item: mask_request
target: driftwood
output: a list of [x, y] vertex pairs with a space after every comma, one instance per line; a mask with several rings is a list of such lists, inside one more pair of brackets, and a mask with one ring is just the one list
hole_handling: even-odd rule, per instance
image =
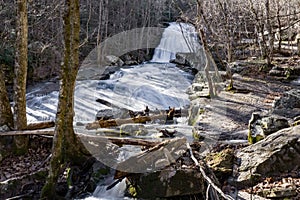
[[[77, 136], [81, 138], [85, 138], [87, 140], [97, 140], [108, 141], [117, 145], [135, 145], [139, 146], [152, 147], [157, 145], [161, 142], [153, 141], [149, 141], [141, 139], [131, 138], [126, 138], [108, 137], [104, 136], [90, 135], [81, 133], [77, 133]], [[48, 135], [53, 136], [54, 134], [54, 130], [30, 130], [26, 131], [14, 131], [4, 132], [0, 132], [0, 137], [3, 136], [11, 136], [30, 135]]]
[[100, 119], [94, 122], [86, 124], [86, 129], [90, 130], [95, 129], [102, 128], [106, 128], [113, 127], [128, 123], [145, 123], [150, 121], [157, 120], [157, 119], [166, 121], [171, 120], [173, 120], [173, 117], [177, 117], [188, 116], [188, 111], [185, 109], [180, 109], [170, 108], [167, 110], [159, 111], [161, 110], [156, 110], [150, 111], [148, 107], [146, 105], [146, 109], [143, 111], [132, 111], [130, 110], [128, 111], [131, 118], [123, 119], [118, 119], [120, 118], [114, 119]]
[[90, 130], [100, 128], [105, 128], [117, 126], [124, 124], [131, 123], [145, 123], [150, 121], [159, 119], [160, 120], [166, 120], [167, 116], [167, 114], [158, 114], [160, 115], [146, 116], [138, 116], [134, 118], [120, 119], [119, 119], [99, 120], [91, 123], [89, 123], [86, 125], [86, 129]]
[[77, 136], [81, 138], [81, 139], [93, 141], [108, 141], [114, 144], [119, 145], [133, 145], [149, 147], [153, 147], [159, 144], [160, 144], [160, 142], [154, 141], [149, 141], [141, 139], [131, 138], [125, 138], [109, 137], [92, 135], [82, 134], [78, 133]]
[[26, 130], [34, 130], [41, 129], [50, 128], [55, 126], [55, 122], [53, 121], [47, 121], [45, 122], [31, 123], [27, 125]]

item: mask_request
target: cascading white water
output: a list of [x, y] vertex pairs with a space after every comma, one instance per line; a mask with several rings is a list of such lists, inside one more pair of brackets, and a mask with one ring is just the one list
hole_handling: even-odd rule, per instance
[[[186, 24], [170, 23], [169, 27], [165, 29], [160, 44], [156, 49], [153, 58], [150, 62], [140, 65], [122, 68], [111, 75], [109, 80], [82, 80], [76, 82], [75, 93], [75, 122], [87, 122], [94, 121], [97, 112], [102, 109], [112, 109], [108, 106], [96, 101], [100, 99], [110, 103], [115, 107], [123, 108], [133, 110], [143, 110], [146, 105], [152, 110], [165, 110], [170, 106], [172, 107], [181, 108], [189, 104], [188, 96], [185, 91], [192, 82], [193, 76], [177, 68], [175, 64], [168, 63], [170, 59], [174, 59], [176, 52], [192, 52], [198, 44], [197, 39], [194, 34], [194, 28]], [[36, 121], [53, 120], [55, 116], [58, 99], [58, 90], [49, 92], [41, 91], [39, 87], [27, 94], [27, 104], [28, 118], [31, 122]], [[123, 181], [110, 190], [106, 190], [107, 185], [98, 186], [92, 197], [87, 199], [124, 199], [123, 194], [125, 187], [125, 182]], [[182, 35], [183, 31], [184, 37]]]
[[[199, 44], [195, 35], [195, 30], [193, 26], [186, 24], [173, 22], [167, 27], [163, 33], [160, 44], [156, 49], [153, 58], [150, 63], [121, 69], [111, 76], [109, 80], [91, 80], [77, 81], [75, 92], [75, 121], [93, 121], [97, 112], [108, 107], [95, 101], [98, 99], [103, 99], [118, 107], [134, 110], [143, 110], [147, 104], [152, 109], [166, 109], [170, 106], [175, 107], [183, 107], [189, 103], [188, 96], [185, 91], [192, 81], [193, 77], [189, 74], [175, 67], [175, 65], [169, 63], [169, 60], [175, 58], [176, 52], [190, 52], [197, 48]], [[27, 112], [28, 122], [54, 120], [55, 118], [58, 100], [58, 85], [49, 91], [48, 88], [53, 86], [47, 87], [37, 87], [27, 94]], [[165, 63], [164, 64], [152, 63], [151, 62]]]
[[176, 58], [175, 57], [177, 52], [183, 52], [187, 53], [190, 52], [194, 52], [200, 47], [197, 36], [194, 26], [185, 23], [181, 23], [173, 22], [164, 30], [161, 41], [159, 45], [155, 50], [154, 55], [151, 61], [152, 62], [156, 62], [167, 63], [171, 60]]

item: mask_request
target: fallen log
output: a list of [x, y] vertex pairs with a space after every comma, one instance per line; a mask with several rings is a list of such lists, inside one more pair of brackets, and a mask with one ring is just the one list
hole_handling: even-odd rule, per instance
[[[125, 138], [109, 137], [105, 136], [89, 135], [81, 133], [77, 133], [77, 136], [81, 138], [81, 139], [92, 140], [94, 141], [99, 140], [104, 141], [108, 141], [117, 145], [134, 145], [139, 146], [152, 147], [157, 145], [161, 142], [155, 141], [148, 141], [143, 139], [129, 138]], [[0, 137], [3, 136], [11, 136], [30, 135], [47, 135], [54, 136], [54, 130], [30, 130], [28, 131], [14, 131], [4, 132], [0, 132]]]
[[0, 136], [12, 136], [29, 135], [52, 135], [53, 137], [54, 133], [54, 130], [25, 130], [23, 131], [12, 131], [4, 132], [0, 132]]
[[26, 130], [35, 130], [40, 129], [51, 128], [55, 126], [55, 122], [53, 121], [47, 121], [43, 122], [31, 123], [27, 125]]
[[110, 137], [91, 135], [77, 133], [77, 136], [81, 139], [87, 140], [95, 142], [99, 141], [102, 142], [108, 141], [114, 144], [119, 145], [132, 145], [149, 147], [153, 147], [161, 143], [162, 142], [156, 141], [149, 141], [141, 139], [131, 138], [124, 138]]
[[138, 116], [134, 118], [120, 119], [119, 119], [99, 120], [91, 123], [89, 123], [86, 125], [86, 129], [90, 130], [100, 128], [107, 128], [117, 126], [119, 126], [123, 124], [132, 123], [144, 123], [155, 120], [159, 119], [160, 120], [166, 120], [167, 116], [167, 114], [159, 114], [161, 115], [145, 116]]

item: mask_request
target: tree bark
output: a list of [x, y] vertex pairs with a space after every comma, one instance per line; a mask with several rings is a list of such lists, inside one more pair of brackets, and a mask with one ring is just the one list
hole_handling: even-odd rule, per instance
[[58, 109], [56, 117], [56, 122], [55, 133], [53, 141], [52, 157], [50, 163], [49, 175], [46, 183], [42, 191], [41, 199], [54, 199], [58, 198], [56, 191], [56, 183], [61, 172], [67, 165], [70, 167], [79, 166], [85, 162], [86, 158], [83, 153], [85, 149], [80, 141], [76, 136], [73, 128], [74, 106], [74, 93], [76, 77], [79, 67], [79, 43], [80, 21], [79, 0], [65, 0], [64, 7], [64, 61], [61, 67], [61, 83], [60, 87]]
[[[27, 127], [26, 108], [26, 91], [27, 69], [27, 65], [28, 59], [27, 55], [28, 51], [27, 47], [28, 45], [28, 30], [27, 7], [27, 0], [17, 0], [17, 16], [16, 23], [17, 21], [16, 31], [17, 35], [16, 42], [15, 70], [14, 89], [14, 128], [17, 130], [23, 130]], [[24, 136], [14, 137], [14, 144], [15, 148], [14, 149], [16, 154], [23, 154], [27, 151], [28, 147], [28, 137]]]
[[6, 125], [10, 128], [13, 129], [13, 117], [11, 108], [9, 100], [8, 95], [5, 84], [5, 80], [4, 75], [2, 69], [0, 69], [0, 126]]
[[272, 26], [271, 22], [270, 9], [270, 2], [269, 0], [265, 0], [265, 4], [266, 20], [266, 25], [268, 33], [268, 44], [266, 48], [267, 48], [267, 56], [266, 58], [268, 67], [270, 67], [272, 63], [273, 58], [274, 40], [274, 35]]

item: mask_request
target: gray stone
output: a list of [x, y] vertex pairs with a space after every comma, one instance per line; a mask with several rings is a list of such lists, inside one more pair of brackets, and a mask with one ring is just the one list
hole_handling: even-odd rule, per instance
[[104, 109], [99, 111], [98, 111], [96, 115], [96, 120], [105, 120], [112, 119], [113, 117], [113, 110], [111, 109]]
[[236, 180], [238, 187], [245, 187], [253, 185], [263, 180], [264, 177], [275, 177], [283, 173], [288, 172], [292, 170], [300, 170], [300, 126], [296, 126], [285, 129], [279, 131], [268, 136], [264, 139], [239, 151], [236, 155], [238, 165], [237, 167]]
[[286, 117], [292, 119], [295, 117], [300, 115], [300, 89], [292, 89], [292, 90], [285, 92], [283, 96], [278, 99], [276, 99], [273, 105], [273, 108], [272, 113]]
[[6, 125], [4, 125], [0, 127], [0, 132], [5, 132], [10, 131], [10, 128]]
[[141, 135], [145, 135], [149, 133], [148, 132], [143, 124], [122, 124], [120, 127], [120, 133], [123, 134], [127, 134], [133, 136]]
[[136, 174], [128, 178], [132, 188], [134, 188], [135, 192], [135, 197], [143, 199], [168, 198], [179, 196], [198, 194], [205, 194], [206, 189], [205, 182], [199, 170], [195, 169], [186, 169], [176, 170], [167, 169], [151, 173], [140, 174]]
[[108, 55], [106, 56], [105, 57], [105, 61], [109, 63], [107, 64], [110, 65], [123, 66], [124, 64], [123, 60], [116, 56], [112, 55]]
[[285, 92], [284, 95], [275, 102], [274, 103], [273, 108], [276, 109], [286, 108], [291, 109], [296, 108], [300, 108], [300, 89], [292, 89], [292, 90]]

